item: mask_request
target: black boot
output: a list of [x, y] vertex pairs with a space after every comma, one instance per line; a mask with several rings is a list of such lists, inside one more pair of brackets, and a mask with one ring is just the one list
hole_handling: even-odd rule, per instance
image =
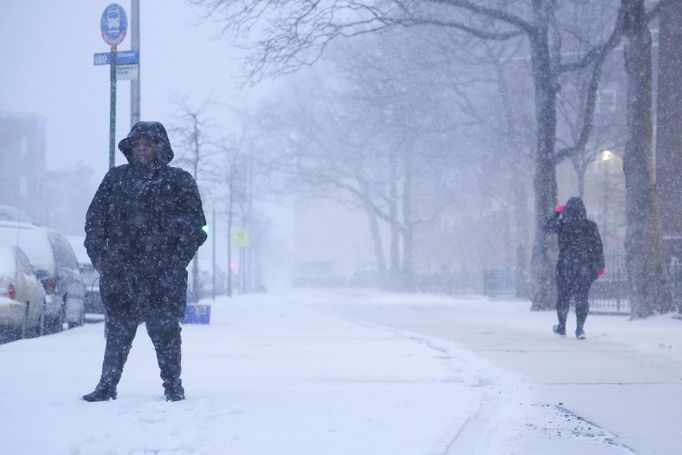
[[82, 396], [82, 399], [88, 402], [92, 402], [107, 401], [110, 399], [115, 400], [117, 397], [117, 392], [115, 388], [109, 388], [105, 386], [98, 385], [93, 392]]
[[558, 335], [560, 336], [564, 336], [566, 335], [565, 326], [558, 324], [560, 325], [554, 325], [552, 328], [553, 332]]
[[163, 381], [164, 393], [165, 399], [172, 402], [185, 400], [184, 390], [182, 386], [181, 373], [181, 328], [176, 318], [170, 320], [160, 317], [151, 319], [147, 321], [147, 330], [155, 347], [160, 374]]
[[185, 399], [184, 388], [180, 384], [175, 386], [166, 388], [164, 394], [166, 401], [172, 402], [181, 401]]

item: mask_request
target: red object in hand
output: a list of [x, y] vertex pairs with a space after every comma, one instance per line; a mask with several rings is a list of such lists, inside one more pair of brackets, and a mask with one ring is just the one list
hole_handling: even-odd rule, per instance
[[565, 205], [564, 205], [559, 204], [555, 206], [555, 211], [561, 214], [564, 210], [565, 209]]
[[600, 268], [598, 271], [598, 275], [600, 276], [604, 275], [605, 271], [605, 268]]

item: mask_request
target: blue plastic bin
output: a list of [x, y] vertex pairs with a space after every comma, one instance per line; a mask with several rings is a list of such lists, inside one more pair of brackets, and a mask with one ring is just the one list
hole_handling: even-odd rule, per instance
[[210, 324], [211, 309], [211, 305], [207, 304], [193, 303], [188, 302], [186, 308], [183, 323], [188, 324]]

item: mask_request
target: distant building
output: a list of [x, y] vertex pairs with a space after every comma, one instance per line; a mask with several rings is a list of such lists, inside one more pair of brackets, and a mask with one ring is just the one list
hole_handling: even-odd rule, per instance
[[82, 165], [70, 170], [47, 171], [44, 186], [46, 191], [42, 201], [44, 207], [40, 223], [69, 235], [84, 235], [85, 214], [96, 189], [96, 184], [92, 181], [93, 172], [89, 167]]
[[0, 112], [0, 204], [11, 205], [23, 210], [36, 222], [40, 223], [44, 221], [42, 200], [44, 195], [44, 187], [46, 168], [45, 122], [37, 115]]

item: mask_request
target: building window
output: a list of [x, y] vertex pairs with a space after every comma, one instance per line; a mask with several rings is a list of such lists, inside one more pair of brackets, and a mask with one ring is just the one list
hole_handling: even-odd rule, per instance
[[596, 111], [601, 114], [611, 114], [616, 112], [616, 93], [615, 89], [611, 88], [606, 88], [598, 91], [597, 95], [596, 106]]

